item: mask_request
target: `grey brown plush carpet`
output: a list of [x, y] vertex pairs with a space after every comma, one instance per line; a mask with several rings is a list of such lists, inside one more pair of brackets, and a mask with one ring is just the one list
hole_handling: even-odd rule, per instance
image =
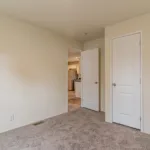
[[119, 125], [106, 123], [104, 121], [104, 114], [91, 111], [86, 109], [80, 108], [78, 110], [52, 118], [47, 120], [42, 124], [35, 126], [31, 125], [14, 130], [1, 134], [0, 135], [0, 150], [150, 150], [150, 135], [143, 134], [136, 130], [125, 127]]

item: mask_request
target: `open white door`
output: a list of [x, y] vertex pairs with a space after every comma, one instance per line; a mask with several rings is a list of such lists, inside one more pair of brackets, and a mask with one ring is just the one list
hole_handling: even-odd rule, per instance
[[97, 48], [98, 49], [88, 50], [81, 52], [81, 61], [82, 79], [82, 99], [81, 106], [92, 110], [99, 111], [99, 49]]
[[113, 43], [113, 96], [113, 122], [119, 123], [125, 125], [135, 128], [139, 129], [141, 128], [140, 123], [140, 107], [141, 101], [140, 103], [141, 93], [141, 89], [140, 81], [141, 73], [140, 64], [140, 34], [134, 34], [132, 35], [126, 36], [119, 38], [114, 39], [112, 45]]

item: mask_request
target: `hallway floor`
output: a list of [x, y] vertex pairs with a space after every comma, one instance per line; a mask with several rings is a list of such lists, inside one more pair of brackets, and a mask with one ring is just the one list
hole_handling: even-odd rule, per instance
[[73, 91], [68, 91], [68, 109], [69, 111], [73, 111], [80, 108], [81, 104], [81, 99], [76, 97], [75, 96], [75, 92]]

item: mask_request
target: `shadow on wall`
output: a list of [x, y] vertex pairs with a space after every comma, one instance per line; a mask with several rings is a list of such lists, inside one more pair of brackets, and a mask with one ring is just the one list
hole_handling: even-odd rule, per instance
[[[54, 54], [50, 52], [46, 51], [31, 52], [23, 51], [11, 51], [7, 52], [0, 53], [0, 96], [0, 119], [3, 120], [0, 127], [0, 132], [2, 132], [32, 123], [58, 114], [63, 113], [67, 111], [67, 106], [65, 104], [67, 97], [67, 90], [66, 92], [67, 87], [66, 83], [67, 77], [67, 65], [63, 59], [59, 61], [56, 60], [56, 56], [63, 58], [63, 53], [62, 55], [57, 53]], [[10, 122], [10, 116], [14, 116], [15, 120], [13, 122]], [[66, 65], [66, 75], [64, 69]]]

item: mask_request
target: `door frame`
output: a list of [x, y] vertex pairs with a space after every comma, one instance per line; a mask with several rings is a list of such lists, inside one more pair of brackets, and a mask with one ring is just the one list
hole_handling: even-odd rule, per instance
[[143, 86], [142, 78], [143, 80], [142, 75], [142, 31], [139, 31], [135, 32], [126, 34], [122, 34], [119, 36], [118, 36], [111, 38], [110, 43], [110, 61], [111, 59], [110, 64], [110, 103], [111, 107], [110, 105], [111, 112], [110, 110], [112, 119], [111, 123], [112, 122], [113, 124], [113, 89], [112, 85], [113, 81], [113, 40], [115, 39], [124, 37], [129, 36], [136, 34], [140, 34], [140, 75], [141, 79], [140, 90], [140, 110], [141, 120], [140, 125], [141, 123], [140, 131], [142, 131], [143, 133], [144, 129], [144, 124], [143, 109], [143, 101], [142, 94], [143, 96], [142, 89], [142, 84]]

